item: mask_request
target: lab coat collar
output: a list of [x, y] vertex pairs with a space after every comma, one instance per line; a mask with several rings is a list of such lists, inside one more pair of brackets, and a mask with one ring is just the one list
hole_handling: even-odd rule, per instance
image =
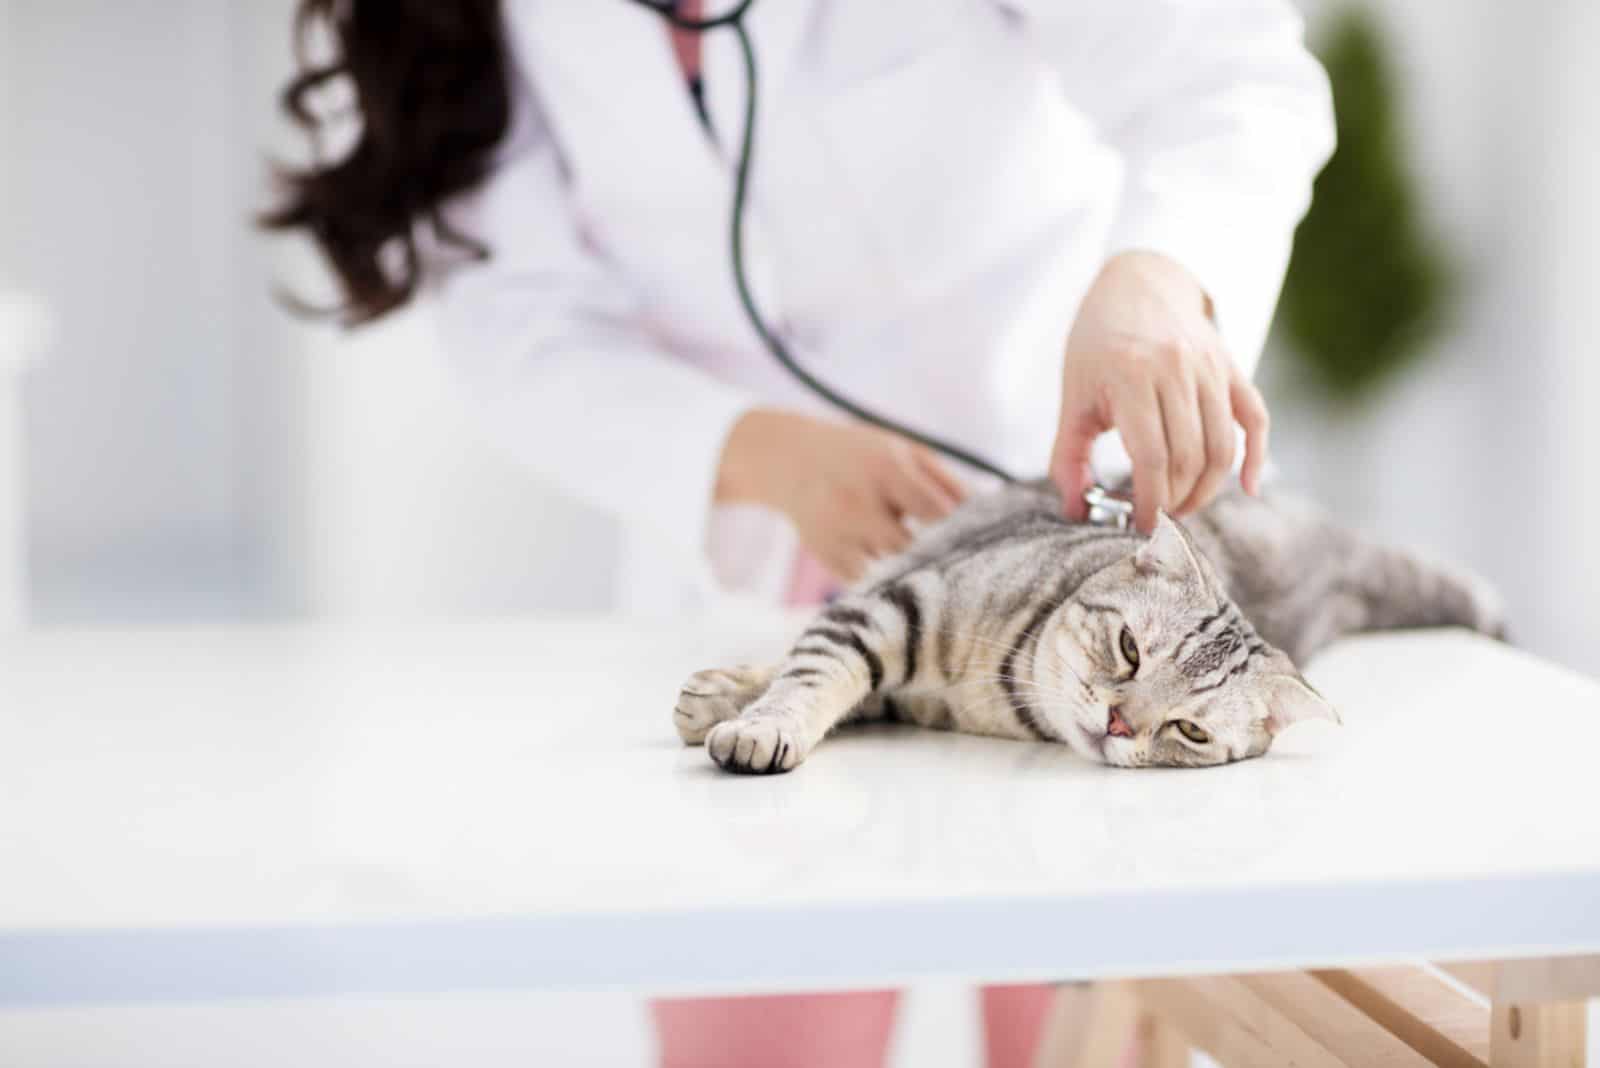
[[[781, 97], [808, 43], [817, 5], [809, 0], [755, 0], [744, 19], [757, 60], [758, 126], [762, 117], [770, 114]], [[731, 167], [735, 159], [746, 106], [743, 62], [734, 32], [725, 28], [707, 34], [704, 41], [704, 75], [709, 108], [726, 165]], [[722, 5], [708, 4], [713, 11]]]

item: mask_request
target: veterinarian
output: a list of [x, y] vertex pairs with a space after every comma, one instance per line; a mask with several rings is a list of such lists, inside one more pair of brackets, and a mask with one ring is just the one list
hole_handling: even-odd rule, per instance
[[[1183, 515], [1214, 496], [1238, 465], [1252, 490], [1267, 452], [1267, 412], [1250, 382], [1313, 177], [1333, 148], [1329, 91], [1289, 5], [1275, 0], [875, 0], [757, 0], [742, 19], [759, 65], [754, 153], [744, 223], [744, 272], [756, 306], [799, 363], [833, 388], [896, 421], [935, 434], [1020, 475], [1050, 472], [1073, 512], [1092, 476], [1110, 479], [1132, 467], [1139, 525], [1148, 529], [1159, 507]], [[314, 234], [343, 283], [349, 321], [376, 319], [432, 287], [440, 335], [484, 429], [538, 476], [620, 518], [627, 535], [622, 594], [631, 609], [679, 613], [733, 592], [770, 601], [811, 596], [906, 542], [906, 521], [940, 517], [980, 480], [920, 444], [842, 418], [789, 375], [762, 344], [730, 279], [729, 224], [749, 73], [731, 27], [690, 33], [631, 0], [302, 0], [302, 23], [336, 27], [334, 64], [306, 72], [288, 97], [303, 124], [318, 126], [323, 83], [351, 82], [363, 121], [348, 152], [291, 177], [273, 224]], [[895, 1001], [887, 994], [662, 1003], [663, 1060], [670, 1065], [881, 1064]], [[985, 994], [992, 1065], [1026, 1063], [1046, 997], [1038, 988]], [[714, 18], [729, 0], [684, 0], [680, 19]]]

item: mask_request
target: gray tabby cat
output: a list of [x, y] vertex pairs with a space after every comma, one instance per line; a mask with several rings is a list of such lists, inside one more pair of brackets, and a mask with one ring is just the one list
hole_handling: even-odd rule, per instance
[[701, 671], [684, 685], [674, 719], [686, 744], [705, 744], [713, 761], [732, 772], [787, 772], [802, 762], [835, 725], [857, 719], [892, 719], [973, 733], [1064, 743], [1089, 760], [1124, 766], [1207, 766], [1262, 755], [1283, 728], [1305, 718], [1339, 718], [1293, 666], [1338, 636], [1360, 630], [1455, 624], [1498, 635], [1502, 619], [1494, 595], [1477, 579], [1448, 572], [1406, 553], [1369, 543], [1292, 499], [1226, 494], [1182, 525], [1162, 514], [1151, 537], [1065, 520], [1058, 495], [1044, 484], [1028, 484], [974, 498], [947, 518], [922, 530], [905, 553], [879, 562], [860, 584], [826, 608], [775, 667]]

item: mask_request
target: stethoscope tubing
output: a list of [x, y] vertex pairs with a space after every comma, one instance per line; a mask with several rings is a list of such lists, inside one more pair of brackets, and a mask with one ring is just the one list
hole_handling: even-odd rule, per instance
[[746, 318], [772, 356], [797, 380], [826, 402], [860, 420], [912, 440], [959, 463], [1009, 483], [1019, 481], [1009, 472], [966, 448], [908, 426], [864, 407], [819, 379], [797, 361], [761, 313], [750, 286], [745, 267], [744, 226], [754, 148], [757, 101], [757, 64], [752, 41], [743, 20], [754, 0], [740, 0], [729, 12], [708, 18], [692, 19], [679, 16], [670, 0], [631, 0], [683, 30], [700, 33], [724, 27], [732, 28], [738, 42], [745, 72], [746, 95], [730, 222], [730, 250], [735, 286]]

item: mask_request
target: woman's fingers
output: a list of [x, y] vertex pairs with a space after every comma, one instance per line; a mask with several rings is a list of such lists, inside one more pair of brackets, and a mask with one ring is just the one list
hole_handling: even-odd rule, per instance
[[933, 451], [919, 446], [912, 451], [917, 467], [937, 488], [941, 497], [945, 514], [952, 510], [964, 500], [967, 494], [967, 489], [961, 481]]
[[888, 491], [893, 503], [902, 514], [926, 522], [936, 521], [947, 515], [958, 506], [960, 499], [959, 493], [951, 491], [948, 473], [942, 479], [934, 469], [940, 466], [938, 462], [918, 449], [898, 473]]
[[857, 515], [839, 528], [838, 538], [819, 559], [843, 581], [852, 582], [858, 579], [873, 562], [902, 551], [910, 544], [911, 536], [900, 517], [886, 499], [872, 510]]
[[883, 512], [864, 525], [860, 533], [862, 548], [874, 559], [892, 555], [909, 546], [911, 535], [898, 515], [886, 507]]
[[1202, 508], [1214, 498], [1223, 485], [1232, 468], [1236, 449], [1236, 441], [1227, 373], [1219, 369], [1215, 375], [1202, 378], [1197, 385], [1197, 404], [1204, 442], [1205, 463], [1203, 471], [1189, 494], [1178, 506], [1178, 514], [1187, 514]]
[[1156, 386], [1149, 380], [1125, 380], [1112, 399], [1113, 423], [1118, 429], [1132, 461], [1135, 502], [1135, 522], [1139, 529], [1147, 533], [1153, 530], [1158, 511], [1167, 507], [1171, 499], [1168, 481], [1169, 457]]
[[945, 516], [955, 506], [946, 491], [928, 475], [917, 468], [909, 467], [886, 489], [892, 504], [899, 513], [926, 522], [931, 522]]
[[843, 541], [831, 541], [827, 543], [808, 547], [818, 561], [833, 577], [843, 583], [853, 583], [860, 575], [864, 562], [859, 551]]
[[1241, 482], [1246, 492], [1252, 495], [1259, 495], [1261, 476], [1267, 456], [1270, 421], [1265, 402], [1256, 387], [1236, 368], [1231, 368], [1230, 397], [1233, 418], [1245, 431], [1245, 457], [1241, 474]]
[[1167, 475], [1169, 511], [1178, 515], [1191, 497], [1206, 469], [1206, 448], [1200, 410], [1196, 402], [1197, 388], [1194, 378], [1180, 371], [1163, 380], [1156, 390], [1167, 448], [1168, 468]]
[[1114, 424], [1107, 422], [1109, 415], [1101, 412], [1093, 397], [1073, 396], [1069, 393], [1063, 400], [1060, 422], [1052, 448], [1048, 474], [1061, 496], [1066, 517], [1075, 521], [1086, 519], [1087, 509], [1084, 493], [1094, 482], [1091, 460], [1094, 441], [1104, 432], [1111, 429]]

